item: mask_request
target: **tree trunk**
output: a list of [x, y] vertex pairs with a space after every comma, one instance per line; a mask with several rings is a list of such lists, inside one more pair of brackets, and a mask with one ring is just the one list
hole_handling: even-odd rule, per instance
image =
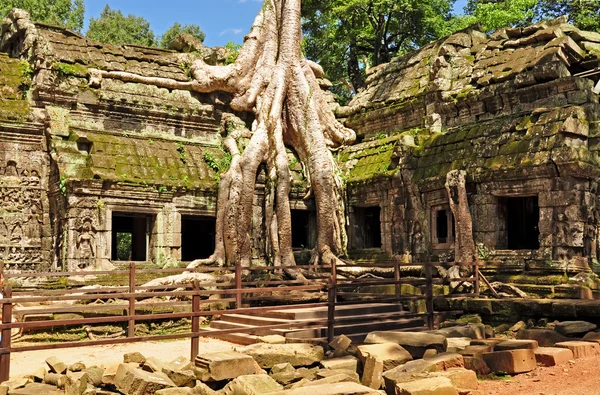
[[473, 262], [477, 260], [477, 254], [474, 241], [472, 227], [472, 219], [469, 209], [466, 188], [466, 172], [454, 170], [447, 174], [447, 180], [445, 185], [449, 199], [450, 208], [454, 216], [455, 226], [455, 262]]
[[[313, 252], [313, 263], [329, 263], [345, 252], [346, 242], [343, 188], [331, 150], [355, 140], [354, 132], [342, 126], [331, 112], [317, 81], [324, 74], [321, 67], [303, 58], [301, 51], [302, 36], [300, 22], [301, 0], [266, 0], [234, 64], [225, 66], [210, 66], [198, 60], [192, 67], [194, 90], [205, 92], [220, 90], [235, 94], [231, 106], [235, 111], [252, 111], [256, 117], [250, 131], [233, 117], [225, 118], [227, 134], [223, 144], [232, 156], [232, 163], [227, 173], [222, 176], [218, 194], [216, 249], [210, 259], [193, 262], [194, 266], [211, 262], [250, 265], [252, 210], [257, 173], [264, 164], [267, 178], [264, 216], [267, 232], [266, 248], [269, 259], [274, 265], [295, 266], [292, 250], [290, 201], [289, 197], [291, 179], [286, 147], [293, 149], [298, 155], [306, 170], [311, 195], [316, 203], [318, 230], [317, 246]], [[250, 140], [243, 151], [237, 140], [242, 137]]]

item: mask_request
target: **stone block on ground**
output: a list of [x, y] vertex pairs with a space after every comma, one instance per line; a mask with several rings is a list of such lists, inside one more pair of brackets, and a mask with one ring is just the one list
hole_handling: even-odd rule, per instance
[[268, 395], [344, 395], [381, 395], [378, 391], [357, 383], [351, 382], [339, 382], [341, 383], [323, 384], [297, 388], [291, 390], [273, 393]]
[[346, 336], [344, 335], [340, 335], [335, 337], [334, 338], [329, 344], [329, 346], [335, 350], [345, 350], [352, 344], [352, 340]]
[[163, 389], [177, 386], [163, 373], [157, 372], [153, 373], [147, 372], [136, 368], [131, 365], [123, 363], [118, 366], [117, 372], [114, 378], [114, 384], [117, 389], [124, 394], [133, 395], [148, 395], [153, 394], [157, 391]]
[[86, 368], [85, 364], [81, 362], [77, 362], [69, 366], [68, 367], [68, 371], [75, 372], [80, 372], [85, 370]]
[[469, 324], [465, 325], [461, 325], [444, 328], [430, 332], [443, 335], [448, 338], [452, 338], [467, 337], [471, 339], [485, 339], [485, 326], [482, 324]]
[[381, 343], [379, 344], [367, 344], [358, 346], [358, 356], [363, 364], [365, 363], [366, 359], [370, 356], [374, 357], [379, 360], [382, 361], [384, 370], [385, 371], [392, 369], [413, 359], [409, 352], [397, 343]]
[[465, 349], [466, 348], [471, 345], [470, 344], [472, 339], [467, 337], [458, 337], [450, 338], [451, 337], [447, 338], [447, 352], [450, 352], [455, 353]]
[[103, 373], [102, 378], [102, 383], [106, 385], [113, 385], [115, 384], [114, 380], [120, 364], [114, 364], [116, 365], [111, 365], [106, 368]]
[[206, 369], [214, 381], [219, 381], [229, 379], [233, 379], [239, 376], [246, 375], [256, 374], [260, 369], [252, 356], [232, 351], [225, 352], [205, 354], [197, 356], [195, 360], [195, 365], [202, 369]]
[[102, 383], [102, 377], [104, 373], [104, 368], [99, 367], [95, 366], [91, 366], [93, 367], [89, 367], [84, 370], [88, 375], [88, 382], [97, 387], [101, 385]]
[[363, 368], [362, 383], [368, 387], [374, 389], [378, 389], [382, 387], [383, 381], [383, 377], [384, 365], [383, 361], [374, 356], [368, 355], [363, 363]]
[[265, 336], [260, 336], [256, 338], [256, 342], [258, 343], [277, 344], [285, 344], [287, 339], [283, 336], [279, 335], [267, 335]]
[[474, 346], [488, 346], [492, 347], [492, 350], [495, 346], [495, 345], [506, 340], [507, 339], [490, 338], [488, 339], [474, 339], [471, 341], [471, 345]]
[[352, 381], [356, 382], [360, 382], [360, 378], [357, 372], [354, 372], [346, 370], [321, 369], [315, 373], [315, 376], [317, 380], [327, 378], [338, 375], [343, 375], [348, 376], [351, 380]]
[[8, 392], [11, 395], [13, 394], [18, 395], [63, 395], [64, 391], [60, 390], [55, 387], [51, 385], [40, 383], [31, 383], [24, 387], [12, 390]]
[[127, 353], [123, 355], [123, 362], [126, 363], [136, 363], [141, 365], [142, 364], [146, 362], [146, 358], [139, 352], [130, 352], [132, 353]]
[[490, 353], [486, 353], [482, 355], [484, 361], [485, 361], [491, 372], [495, 373], [516, 374], [530, 372], [536, 368], [536, 361], [534, 351], [531, 349], [518, 349], [516, 350], [498, 351]]
[[542, 366], [547, 367], [560, 365], [566, 363], [574, 358], [573, 352], [569, 348], [549, 347], [540, 347], [534, 350], [537, 363]]
[[494, 351], [503, 351], [519, 349], [534, 349], [538, 348], [538, 342], [535, 340], [528, 340], [522, 339], [524, 340], [507, 340], [499, 343], [494, 347]]
[[484, 353], [486, 353], [494, 351], [494, 347], [490, 345], [471, 345], [460, 351], [458, 353], [464, 356], [480, 356]]
[[242, 394], [247, 395], [260, 395], [280, 391], [284, 388], [268, 375], [243, 375], [236, 378], [226, 385], [224, 389], [218, 392], [227, 395]]
[[282, 363], [273, 366], [270, 371], [270, 374], [287, 373], [296, 371], [295, 370], [295, 369], [291, 364], [287, 363]]
[[45, 367], [40, 367], [33, 373], [32, 377], [35, 382], [42, 382], [44, 381], [44, 377], [47, 372]]
[[45, 361], [49, 368], [52, 373], [62, 374], [66, 373], [67, 369], [67, 365], [56, 357], [54, 356], [47, 358]]
[[465, 368], [474, 372], [479, 375], [486, 375], [490, 373], [490, 370], [486, 363], [481, 355], [476, 356], [464, 356], [464, 360]]
[[168, 388], [160, 390], [155, 392], [155, 395], [188, 395], [197, 394], [194, 390], [194, 389], [186, 387], [184, 388], [180, 388], [174, 387], [176, 388]]
[[439, 352], [435, 349], [427, 349], [423, 355], [423, 358], [430, 358], [435, 356], [439, 354]]
[[344, 372], [321, 378], [311, 381], [304, 381], [296, 384], [291, 388], [295, 388], [309, 386], [318, 386], [324, 384], [332, 384], [342, 382], [358, 382], [358, 377], [356, 373], [350, 374]]
[[402, 395], [460, 395], [449, 379], [445, 377], [430, 377], [396, 384], [395, 389], [395, 394]]
[[170, 368], [163, 368], [162, 373], [166, 374], [177, 387], [188, 387], [193, 388], [196, 383], [196, 376], [194, 371], [190, 370], [174, 370]]
[[66, 376], [65, 385], [65, 395], [82, 395], [86, 390], [88, 386], [88, 374], [84, 372], [68, 372]]
[[167, 367], [167, 364], [165, 362], [153, 357], [150, 357], [146, 359], [146, 361], [142, 364], [141, 368], [146, 371], [151, 372], [161, 372], [163, 368]]
[[188, 370], [192, 369], [193, 365], [193, 364], [189, 359], [182, 356], [180, 356], [169, 363], [168, 365], [171, 369], [175, 371]]
[[474, 371], [463, 368], [452, 368], [445, 371], [432, 373], [432, 375], [437, 376], [445, 377], [449, 379], [454, 387], [462, 389], [476, 390], [478, 388], [478, 384], [477, 375]]
[[411, 361], [383, 373], [386, 388], [393, 388], [396, 382], [403, 382], [411, 378], [416, 374], [443, 371], [455, 368], [464, 368], [464, 360], [461, 355], [452, 353], [444, 353], [432, 358]]
[[446, 336], [440, 334], [419, 332], [378, 331], [375, 331], [368, 334], [364, 342], [365, 344], [394, 343], [398, 344], [408, 351], [413, 358], [422, 358], [427, 349], [434, 349], [441, 353], [445, 352], [447, 348], [447, 343]]
[[310, 344], [292, 344], [278, 345], [259, 343], [236, 349], [236, 351], [250, 356], [257, 362], [260, 367], [268, 369], [277, 364], [288, 362], [294, 367], [309, 366], [313, 365], [323, 360], [324, 356], [324, 351], [322, 347]]
[[355, 372], [358, 370], [358, 359], [353, 356], [347, 356], [343, 357], [323, 360], [320, 363], [321, 366], [326, 369], [339, 370], [345, 370]]
[[566, 341], [566, 342], [555, 343], [555, 347], [566, 348], [572, 351], [574, 358], [581, 358], [600, 355], [600, 344], [592, 342], [582, 341]]
[[64, 389], [64, 387], [66, 379], [66, 375], [62, 374], [52, 373], [47, 372], [44, 376], [43, 383], [46, 384], [53, 385], [61, 389]]
[[557, 323], [554, 329], [561, 334], [567, 336], [574, 336], [581, 335], [594, 330], [597, 328], [597, 325], [584, 321], [566, 321]]
[[600, 344], [600, 332], [589, 332], [581, 339], [584, 341], [595, 342]]
[[571, 339], [553, 330], [545, 329], [526, 329], [518, 332], [515, 338], [519, 339], [536, 340], [539, 347], [553, 347], [557, 343], [571, 340]]

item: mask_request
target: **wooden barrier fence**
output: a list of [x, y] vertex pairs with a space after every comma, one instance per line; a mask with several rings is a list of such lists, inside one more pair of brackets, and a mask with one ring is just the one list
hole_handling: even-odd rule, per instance
[[[268, 266], [244, 267], [205, 267], [194, 269], [138, 269], [135, 263], [130, 263], [128, 270], [37, 273], [18, 274], [4, 273], [6, 283], [15, 278], [41, 279], [111, 275], [127, 277], [128, 286], [50, 290], [18, 291], [5, 284], [1, 301], [2, 313], [0, 352], [0, 383], [9, 379], [11, 353], [87, 346], [189, 338], [191, 342], [191, 360], [199, 354], [199, 337], [218, 337], [233, 333], [254, 333], [259, 330], [327, 328], [327, 339], [331, 340], [337, 325], [356, 321], [355, 317], [336, 317], [336, 306], [347, 304], [374, 303], [404, 303], [408, 301], [425, 300], [425, 312], [414, 312], [411, 316], [425, 316], [428, 328], [433, 328], [435, 314], [433, 300], [438, 297], [479, 296], [480, 273], [479, 268], [482, 262], [464, 264], [454, 263], [416, 263], [406, 264], [395, 261], [377, 263], [363, 264], [349, 263], [341, 267], [332, 266], [315, 268], [311, 266], [295, 266], [295, 270], [303, 270], [311, 279], [307, 281], [293, 280], [253, 280], [249, 273], [262, 272], [267, 275], [284, 272], [285, 268]], [[11, 338], [12, 330], [38, 330], [56, 327], [84, 326], [108, 323], [126, 323], [128, 337], [18, 346], [13, 346]], [[262, 314], [270, 310], [327, 307], [327, 316], [323, 319], [297, 320], [293, 322], [240, 329], [202, 330], [201, 317], [220, 315], [228, 313], [243, 314]], [[449, 283], [446, 279], [433, 277], [433, 267], [454, 265], [472, 266], [472, 276], [451, 280], [461, 283], [473, 283], [473, 292], [465, 295], [434, 295], [434, 285]], [[189, 332], [172, 334], [135, 336], [136, 323], [151, 321], [189, 319], [192, 325]], [[141, 275], [166, 275], [184, 273], [217, 273], [216, 281], [202, 281], [198, 278], [187, 284], [148, 286], [136, 284]], [[15, 316], [72, 312], [90, 314], [95, 316], [74, 319], [21, 321], [13, 322]], [[90, 302], [107, 299], [122, 300], [127, 303], [97, 305], [93, 304], [55, 306], [60, 302]], [[424, 276], [402, 278], [403, 269], [421, 267]], [[359, 273], [375, 270], [380, 276], [369, 278], [352, 278], [351, 272]], [[394, 293], [367, 292], [363, 289], [392, 285]], [[420, 294], [403, 294], [401, 290], [404, 283], [425, 291]], [[145, 308], [172, 309], [172, 312], [143, 314], [136, 311]], [[114, 310], [116, 306], [127, 311], [124, 315], [102, 315], [103, 311]], [[233, 308], [213, 310], [205, 308], [216, 303], [230, 304]], [[39, 308], [20, 307], [24, 304], [45, 304]], [[180, 301], [156, 301], [156, 298], [175, 298]], [[305, 298], [296, 298], [300, 292]], [[217, 295], [219, 299], [208, 299]], [[306, 302], [307, 294], [311, 299]]]

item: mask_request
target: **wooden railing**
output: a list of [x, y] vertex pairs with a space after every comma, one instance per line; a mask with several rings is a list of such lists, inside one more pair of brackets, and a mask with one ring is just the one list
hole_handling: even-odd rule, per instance
[[[294, 270], [303, 270], [312, 278], [308, 281], [290, 280], [252, 280], [251, 272], [282, 273], [285, 269], [281, 267], [264, 266], [244, 268], [240, 267], [206, 267], [194, 269], [139, 269], [134, 262], [130, 264], [128, 270], [81, 272], [63, 272], [16, 274], [4, 273], [7, 284], [14, 278], [43, 279], [90, 276], [123, 276], [128, 285], [90, 289], [79, 288], [54, 290], [14, 291], [8, 284], [3, 289], [1, 333], [0, 350], [0, 382], [9, 379], [11, 353], [40, 350], [173, 339], [191, 339], [191, 357], [193, 361], [199, 350], [199, 338], [204, 336], [217, 337], [233, 333], [254, 333], [259, 330], [327, 328], [327, 337], [331, 341], [336, 326], [349, 321], [347, 317], [336, 317], [336, 306], [347, 304], [374, 303], [400, 303], [412, 300], [425, 300], [426, 312], [413, 312], [413, 316], [425, 316], [429, 328], [433, 327], [435, 314], [433, 300], [437, 297], [448, 297], [453, 295], [434, 295], [434, 285], [447, 281], [433, 276], [433, 267], [457, 264], [425, 263], [405, 264], [395, 261], [378, 263], [323, 267], [295, 266]], [[40, 330], [64, 326], [83, 326], [108, 323], [125, 323], [128, 337], [20, 346], [12, 345], [11, 330]], [[304, 307], [327, 307], [327, 317], [322, 319], [298, 320], [293, 322], [240, 329], [202, 330], [200, 324], [201, 317], [212, 316], [228, 313], [265, 313], [271, 310], [294, 309]], [[185, 272], [196, 273], [218, 273], [217, 280], [225, 278], [229, 281], [192, 282], [187, 284], [148, 286], [138, 285], [137, 280], [142, 276], [165, 276]], [[185, 319], [191, 320], [190, 332], [171, 334], [135, 336], [136, 323], [151, 321]], [[97, 315], [91, 317], [59, 320], [13, 321], [15, 316], [49, 313], [66, 313], [73, 312]], [[47, 303], [106, 300], [119, 298], [127, 303], [99, 305], [55, 306]], [[479, 263], [467, 265], [473, 266], [473, 276], [451, 280], [475, 284], [470, 296], [479, 295]], [[366, 269], [381, 274], [371, 278], [349, 278], [348, 271]], [[401, 294], [402, 284], [409, 284], [425, 291], [420, 295]], [[422, 267], [422, 277], [403, 277], [402, 272], [408, 267]], [[137, 313], [142, 308], [173, 308], [173, 313]], [[394, 294], [364, 291], [371, 287], [394, 286]], [[202, 308], [215, 303], [224, 303], [233, 307], [219, 310], [208, 310]], [[178, 302], [166, 301], [145, 303], [141, 301], [161, 297], [179, 298]], [[124, 307], [125, 315], [101, 314], [116, 307]], [[20, 308], [23, 303], [45, 305], [40, 308]], [[303, 292], [304, 298], [296, 298], [297, 292]], [[214, 295], [219, 295], [220, 299], [208, 299]]]

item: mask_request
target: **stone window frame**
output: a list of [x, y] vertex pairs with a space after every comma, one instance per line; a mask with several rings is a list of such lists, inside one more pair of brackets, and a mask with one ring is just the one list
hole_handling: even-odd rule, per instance
[[160, 208], [132, 206], [128, 205], [111, 204], [107, 204], [105, 213], [106, 217], [106, 230], [107, 236], [106, 241], [107, 247], [106, 251], [108, 255], [108, 261], [112, 263], [123, 263], [123, 261], [113, 260], [112, 257], [112, 237], [113, 229], [112, 222], [114, 213], [138, 215], [146, 215], [154, 219], [151, 223], [152, 227], [149, 232], [149, 236], [146, 247], [146, 261], [140, 261], [137, 263], [146, 262], [152, 262], [153, 258], [153, 250], [155, 247], [156, 240], [152, 239], [156, 236], [155, 229], [158, 218], [162, 210]]
[[[430, 206], [431, 239], [432, 247], [435, 250], [444, 250], [453, 248], [455, 240], [454, 223], [454, 216], [450, 208], [449, 203], [444, 203]], [[447, 211], [448, 231], [448, 237], [446, 242], [442, 243], [438, 242], [437, 227], [437, 213], [440, 211]]]

